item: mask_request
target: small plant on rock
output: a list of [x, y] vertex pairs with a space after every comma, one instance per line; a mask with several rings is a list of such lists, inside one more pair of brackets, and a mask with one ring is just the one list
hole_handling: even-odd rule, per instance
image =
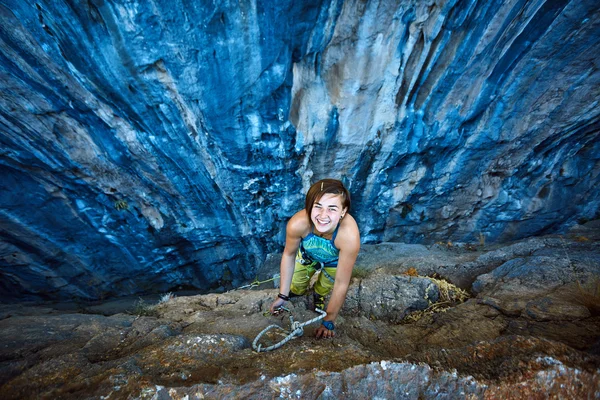
[[175, 295], [171, 292], [170, 292], [163, 294], [160, 298], [158, 304], [164, 304], [171, 300], [171, 299], [175, 298]]
[[351, 277], [353, 278], [362, 279], [366, 278], [371, 272], [368, 268], [361, 266], [354, 266]]
[[435, 313], [448, 311], [447, 310], [451, 307], [461, 303], [471, 296], [464, 290], [437, 275], [433, 277], [425, 277], [438, 287], [439, 293], [439, 299], [435, 302], [430, 302], [427, 290], [425, 298], [429, 303], [429, 307], [424, 310], [415, 311], [406, 316], [402, 322], [405, 323], [415, 322], [427, 315], [431, 315]]
[[129, 206], [126, 200], [119, 200], [114, 202], [114, 208], [119, 211], [123, 211], [128, 210]]
[[139, 316], [144, 316], [155, 317], [158, 315], [157, 311], [154, 306], [149, 304], [144, 300], [140, 297], [135, 303], [132, 312], [131, 310], [131, 314]]

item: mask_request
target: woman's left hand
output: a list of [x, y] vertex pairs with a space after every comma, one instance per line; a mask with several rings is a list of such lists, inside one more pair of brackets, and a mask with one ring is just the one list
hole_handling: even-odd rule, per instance
[[332, 330], [327, 329], [325, 326], [321, 325], [317, 329], [315, 334], [316, 338], [332, 338], [335, 336], [335, 332]]

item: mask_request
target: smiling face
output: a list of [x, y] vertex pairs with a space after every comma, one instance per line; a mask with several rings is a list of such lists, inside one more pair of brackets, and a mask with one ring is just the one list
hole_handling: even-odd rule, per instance
[[342, 196], [337, 194], [325, 193], [322, 197], [314, 202], [311, 212], [310, 218], [316, 230], [321, 234], [326, 234], [333, 233], [339, 222], [346, 212], [348, 208], [342, 208]]

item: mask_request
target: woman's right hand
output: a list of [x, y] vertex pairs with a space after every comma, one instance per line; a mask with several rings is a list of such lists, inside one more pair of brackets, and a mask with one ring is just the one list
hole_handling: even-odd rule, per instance
[[271, 314], [276, 314], [278, 309], [284, 305], [285, 302], [286, 301], [280, 298], [277, 298], [272, 304], [270, 308], [270, 309]]

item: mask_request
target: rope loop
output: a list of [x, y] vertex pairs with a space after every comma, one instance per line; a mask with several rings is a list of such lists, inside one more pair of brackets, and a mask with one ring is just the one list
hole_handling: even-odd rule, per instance
[[261, 337], [267, 332], [272, 329], [276, 328], [283, 331], [287, 331], [283, 328], [278, 325], [269, 325], [258, 334], [254, 340], [252, 344], [253, 349], [257, 352], [264, 352], [274, 350], [279, 348], [292, 339], [296, 337], [302, 336], [304, 332], [303, 328], [308, 325], [315, 322], [319, 321], [327, 316], [326, 312], [317, 308], [314, 310], [320, 314], [320, 315], [308, 321], [301, 323], [298, 321], [294, 321], [292, 316], [290, 316], [291, 330], [287, 336], [280, 342], [266, 348], [262, 348], [262, 344], [258, 343]]

